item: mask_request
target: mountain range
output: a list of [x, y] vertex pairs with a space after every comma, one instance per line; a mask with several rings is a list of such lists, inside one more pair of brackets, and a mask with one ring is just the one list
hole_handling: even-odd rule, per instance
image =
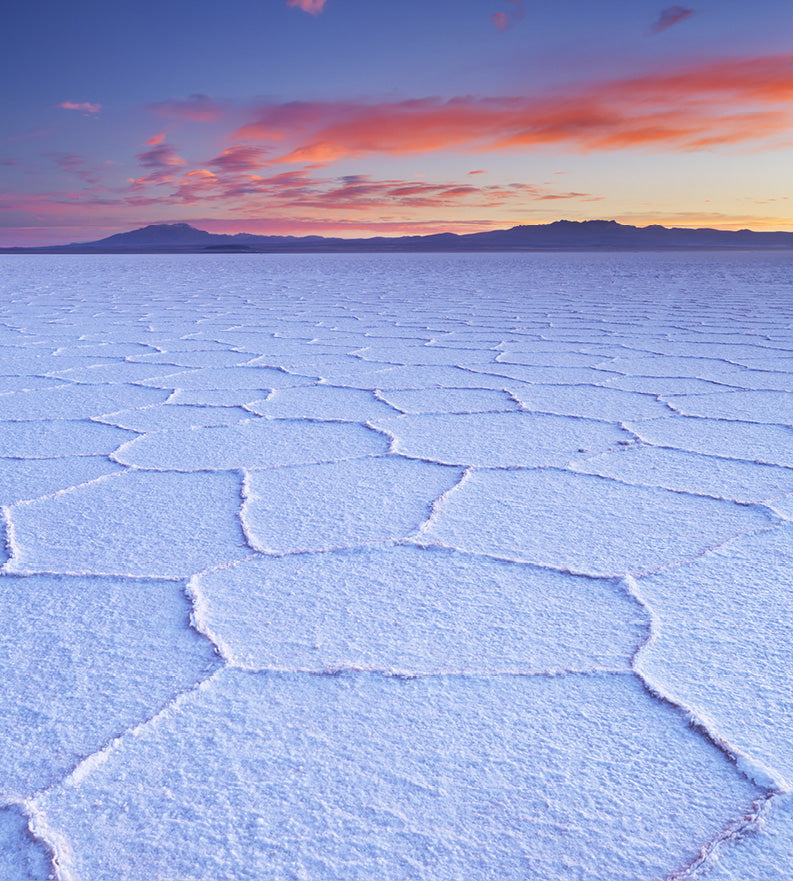
[[793, 232], [759, 232], [746, 229], [735, 231], [711, 229], [668, 228], [658, 225], [643, 227], [624, 225], [612, 220], [573, 221], [561, 220], [548, 224], [516, 226], [510, 229], [466, 234], [442, 233], [433, 235], [347, 239], [314, 235], [302, 237], [248, 234], [213, 234], [184, 223], [154, 224], [94, 241], [57, 246], [0, 249], [0, 253], [214, 253], [373, 252], [542, 251], [558, 251], [729, 250], [793, 250]]

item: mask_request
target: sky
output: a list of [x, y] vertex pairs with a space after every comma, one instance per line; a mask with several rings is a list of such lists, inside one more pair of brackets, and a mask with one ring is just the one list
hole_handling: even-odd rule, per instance
[[642, 0], [198, 0], [5, 0], [0, 42], [3, 126], [0, 130], [0, 246], [57, 244], [93, 240], [151, 223], [184, 222], [214, 232], [354, 237], [476, 231], [559, 220], [613, 219], [635, 225], [793, 230], [793, 1], [783, 0], [686, 0], [685, 6]]

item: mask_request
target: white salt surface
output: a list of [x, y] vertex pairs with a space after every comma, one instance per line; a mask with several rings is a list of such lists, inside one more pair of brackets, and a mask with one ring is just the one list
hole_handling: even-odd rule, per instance
[[434, 500], [452, 489], [461, 477], [460, 469], [393, 456], [250, 472], [245, 487], [246, 502], [241, 516], [251, 543], [258, 550], [273, 552], [324, 550], [367, 543], [401, 539], [416, 532], [431, 515]]
[[0, 716], [5, 720], [0, 737], [0, 765], [3, 769], [1, 799], [19, 798], [61, 779], [78, 762], [101, 749], [108, 740], [153, 715], [178, 692], [186, 690], [207, 676], [217, 665], [210, 645], [187, 626], [188, 606], [183, 584], [133, 579], [36, 575], [0, 578], [0, 611], [4, 625], [0, 641], [0, 655], [4, 671], [4, 686], [0, 695]]
[[789, 254], [48, 256], [0, 259], [0, 517], [0, 671], [0, 878], [17, 879], [445, 879], [787, 879], [793, 847], [793, 727], [790, 582], [793, 518], [793, 330]]
[[629, 669], [631, 658], [647, 629], [648, 616], [620, 581], [579, 577], [550, 570], [442, 549], [426, 549], [408, 545], [320, 554], [261, 558], [197, 577], [192, 591], [203, 600], [201, 622], [219, 638], [236, 663], [248, 668], [330, 668], [391, 669], [426, 672], [454, 671], [548, 673], [568, 670]]
[[406, 415], [374, 420], [372, 424], [394, 438], [394, 450], [406, 456], [446, 463], [490, 467], [564, 465], [577, 453], [604, 449], [620, 442], [630, 442], [631, 436], [617, 426], [595, 421], [542, 414], [520, 413], [468, 413], [462, 414], [438, 414]]
[[71, 843], [72, 853], [63, 860], [73, 877], [98, 879], [155, 877], [198, 878], [400, 878], [467, 879], [580, 877], [626, 879], [662, 877], [696, 855], [697, 848], [752, 802], [757, 790], [737, 774], [724, 755], [691, 729], [680, 714], [650, 697], [633, 675], [572, 675], [564, 677], [446, 676], [403, 680], [370, 674], [324, 676], [296, 673], [252, 675], [230, 669], [180, 701], [134, 737], [124, 738], [80, 781], [66, 781], [36, 799], [36, 805]]
[[742, 532], [752, 532], [778, 523], [767, 510], [740, 506], [735, 503], [641, 486], [632, 486], [598, 477], [554, 469], [478, 471], [446, 501], [439, 516], [425, 533], [426, 540], [472, 552], [497, 554], [555, 568], [603, 576], [642, 572], [686, 561]]

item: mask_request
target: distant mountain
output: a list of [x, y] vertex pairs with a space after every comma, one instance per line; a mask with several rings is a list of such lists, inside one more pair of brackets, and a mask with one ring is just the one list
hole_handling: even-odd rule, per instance
[[566, 251], [721, 250], [745, 249], [778, 250], [793, 250], [793, 232], [757, 232], [749, 230], [730, 231], [711, 229], [668, 228], [657, 225], [642, 227], [621, 224], [611, 220], [577, 221], [560, 220], [549, 224], [516, 226], [510, 229], [460, 235], [449, 233], [422, 236], [380, 237], [356, 239], [330, 238], [319, 236], [271, 236], [240, 233], [234, 235], [209, 233], [184, 223], [155, 224], [95, 241], [54, 247], [0, 249], [4, 253], [202, 253], [377, 252], [536, 251]]

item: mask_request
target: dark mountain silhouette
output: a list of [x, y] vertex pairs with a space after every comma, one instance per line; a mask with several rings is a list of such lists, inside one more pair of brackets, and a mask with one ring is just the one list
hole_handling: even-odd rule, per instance
[[793, 249], [793, 232], [757, 232], [746, 229], [737, 231], [709, 229], [668, 228], [658, 225], [643, 227], [624, 225], [612, 220], [576, 221], [561, 220], [550, 224], [517, 226], [510, 229], [460, 235], [449, 233], [422, 236], [380, 237], [349, 239], [315, 236], [274, 236], [239, 233], [234, 235], [209, 233], [184, 223], [154, 224], [128, 232], [116, 234], [97, 241], [50, 247], [1, 249], [6, 253], [223, 253], [356, 252], [557, 251], [596, 250], [611, 251], [674, 250]]

